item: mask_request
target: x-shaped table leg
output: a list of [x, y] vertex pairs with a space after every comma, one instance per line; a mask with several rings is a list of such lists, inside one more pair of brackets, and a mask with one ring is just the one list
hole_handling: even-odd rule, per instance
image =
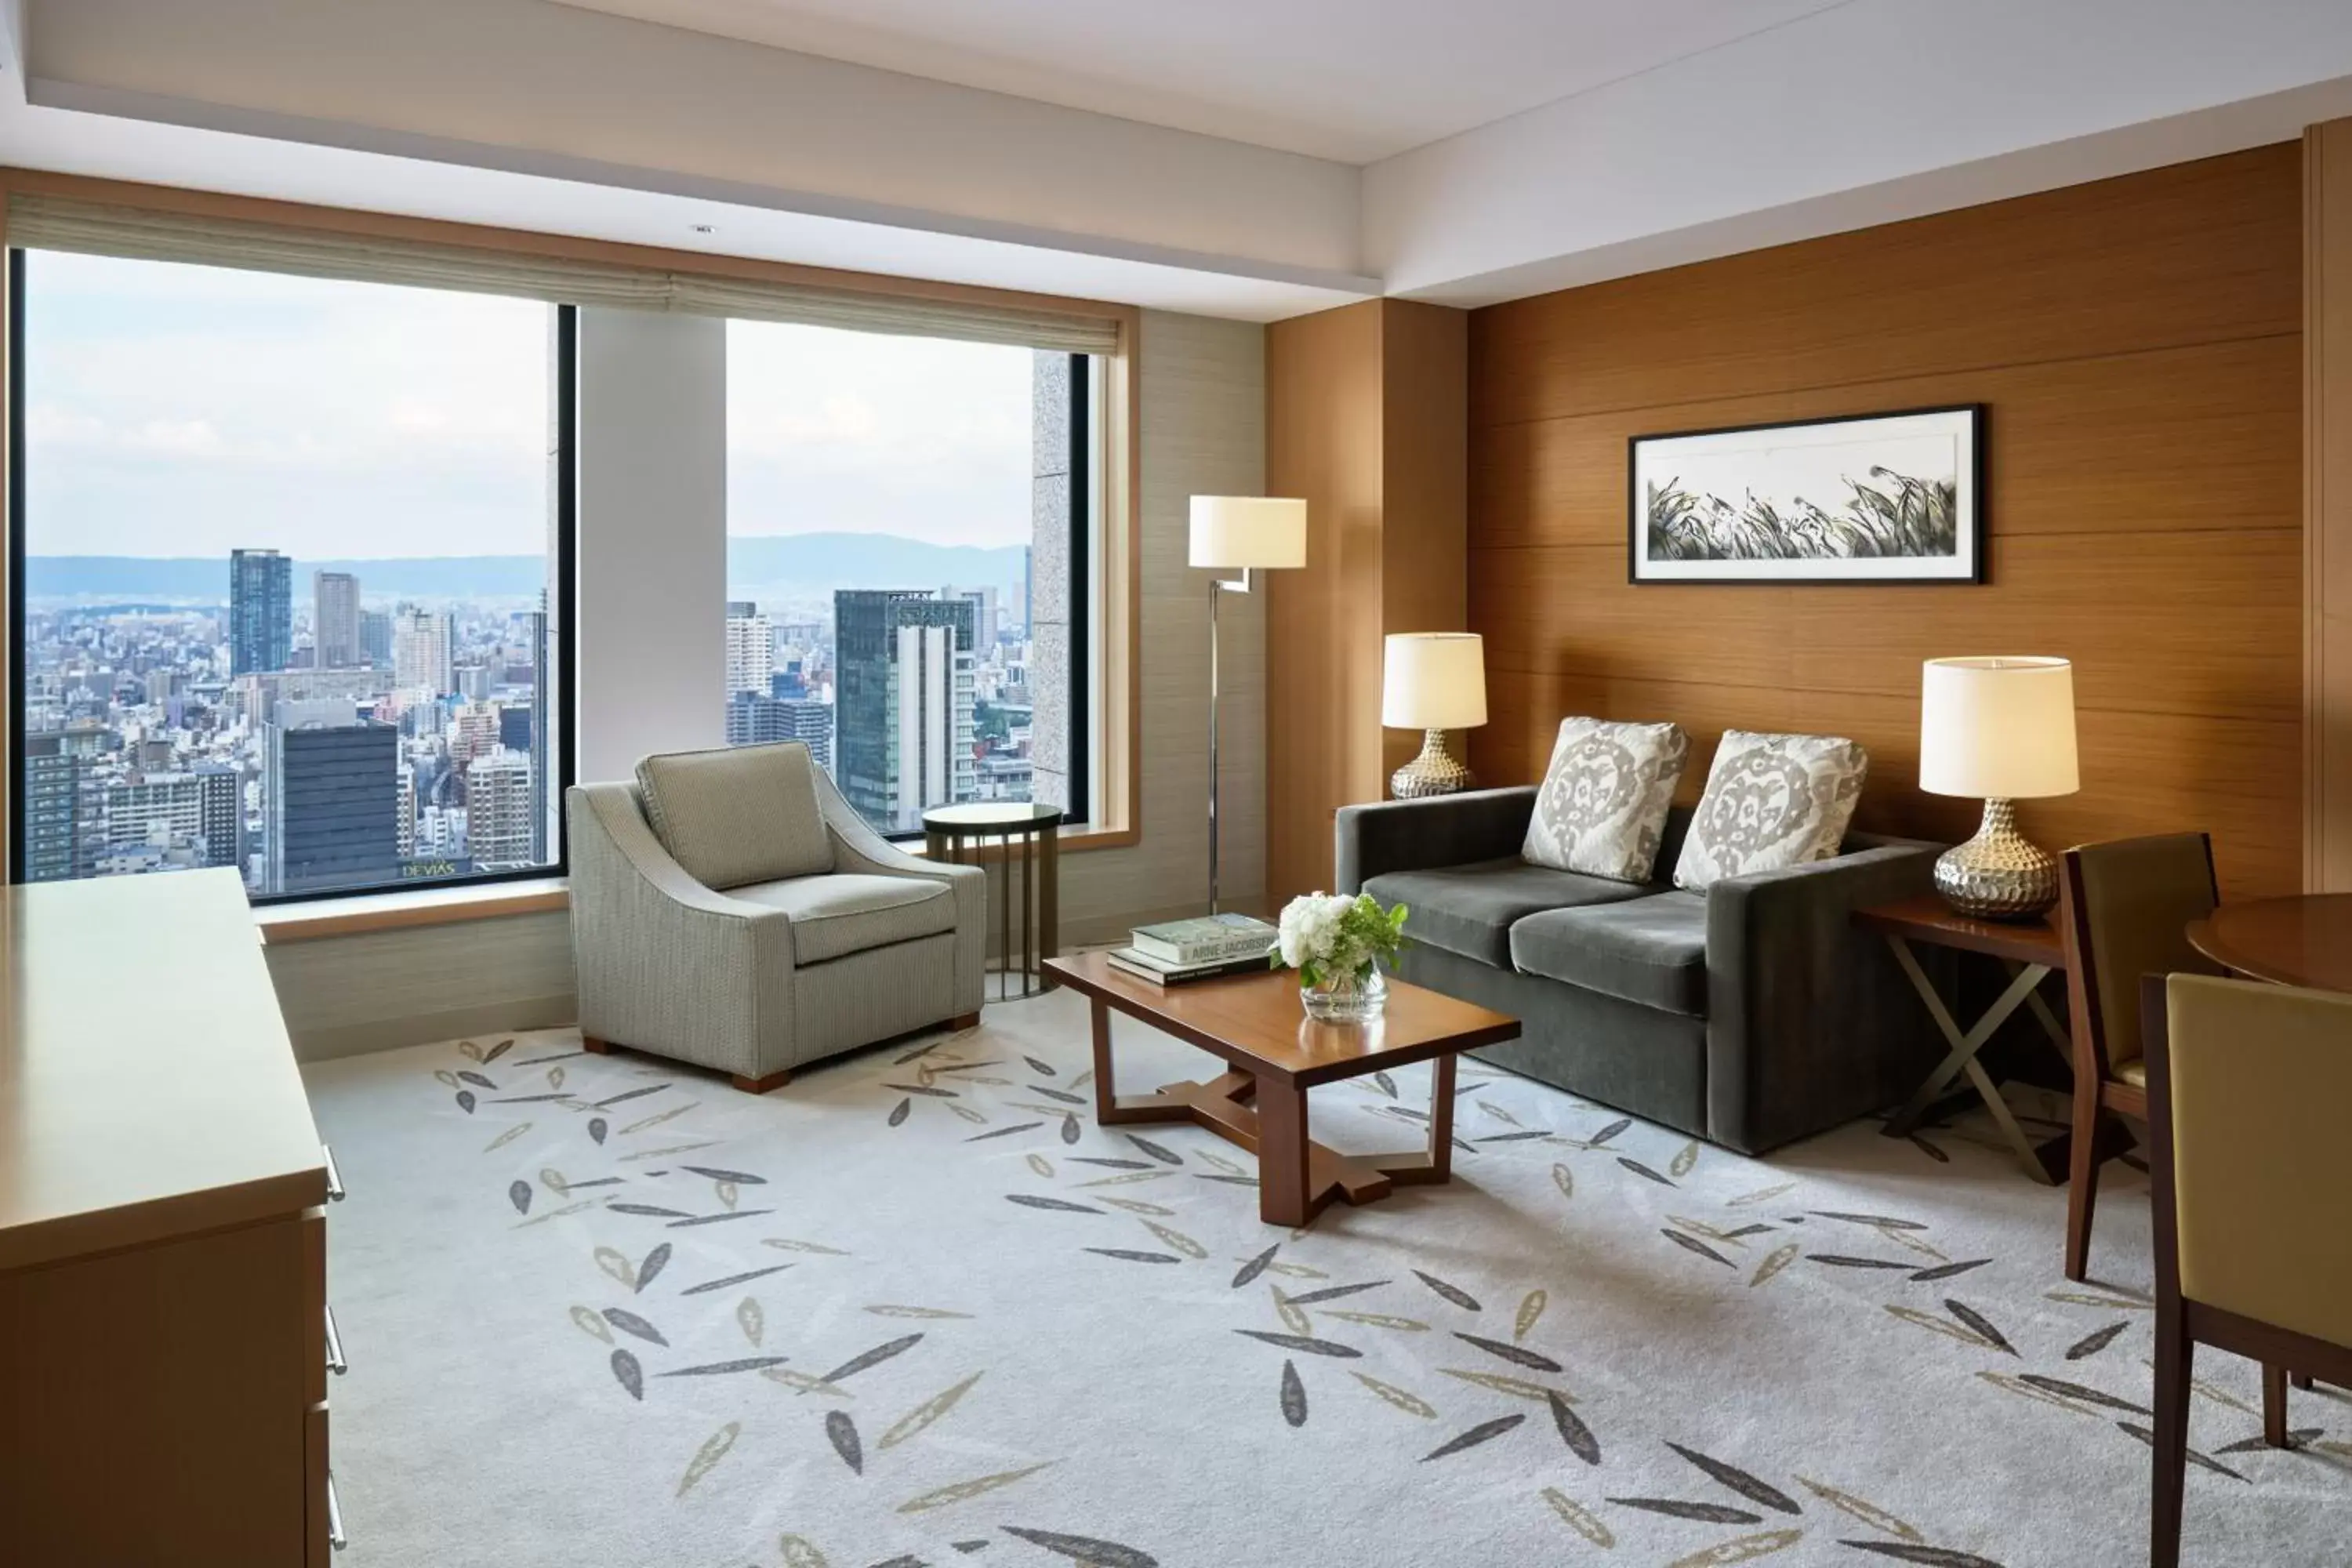
[[1979, 1052], [2019, 1006], [2031, 1003], [2036, 1016], [2063, 1055], [2067, 1053], [2064, 1033], [2035, 992], [2041, 981], [2052, 972], [2047, 965], [2019, 963], [2010, 984], [1973, 1026], [1963, 1033], [1909, 945], [1900, 934], [1889, 932], [1885, 940], [1951, 1049], [1943, 1061], [1885, 1127], [1886, 1136], [1906, 1136], [1916, 1129], [1928, 1109], [1943, 1097], [1955, 1078], [1965, 1072], [2030, 1177], [2045, 1185], [2053, 1182], [2036, 1148], [2019, 1125], [1994, 1082], [1977, 1059]]

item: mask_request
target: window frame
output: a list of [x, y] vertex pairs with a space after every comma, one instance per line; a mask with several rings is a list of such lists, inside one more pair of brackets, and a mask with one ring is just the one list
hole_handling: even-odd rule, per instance
[[[553, 429], [551, 560], [548, 595], [548, 646], [539, 657], [554, 667], [553, 686], [539, 703], [552, 732], [547, 750], [555, 775], [548, 792], [551, 858], [547, 864], [509, 870], [410, 879], [276, 894], [247, 890], [247, 905], [257, 910], [398, 895], [429, 895], [442, 891], [569, 878], [569, 851], [565, 795], [577, 779], [576, 647], [579, 390], [579, 307], [552, 301], [551, 397]], [[5, 249], [6, 416], [7, 721], [5, 767], [8, 886], [26, 886], [25, 694], [28, 663], [26, 653], [26, 570], [27, 521], [26, 373], [27, 250], [12, 245]]]

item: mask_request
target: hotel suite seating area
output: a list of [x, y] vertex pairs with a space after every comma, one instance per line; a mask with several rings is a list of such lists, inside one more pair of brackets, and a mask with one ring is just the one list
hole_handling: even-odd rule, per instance
[[0, 235], [7, 258], [5, 911], [0, 946], [0, 1562], [32, 1565], [1349, 1568], [1438, 1563], [2275, 1568], [2352, 1563], [2352, 1223], [2340, 1139], [2352, 1068], [2352, 11], [2298, 0], [1927, 6], [1898, 0], [1150, 7], [729, 0], [25, 0], [0, 7]]

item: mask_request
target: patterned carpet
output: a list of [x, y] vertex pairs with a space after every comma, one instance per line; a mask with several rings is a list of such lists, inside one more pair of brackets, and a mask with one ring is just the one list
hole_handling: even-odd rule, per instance
[[[352, 1194], [331, 1215], [331, 1291], [352, 1370], [331, 1388], [333, 1452], [353, 1564], [898, 1568], [972, 1562], [1009, 1568], [1578, 1564], [2121, 1565], [2145, 1562], [2150, 1324], [2145, 1180], [2114, 1165], [2089, 1289], [2060, 1277], [2063, 1194], [2032, 1185], [1967, 1122], [1902, 1142], [1859, 1125], [1757, 1163], [1466, 1061], [1460, 1088], [1455, 1184], [1328, 1213], [1300, 1235], [1259, 1225], [1249, 1156], [1194, 1128], [1100, 1131], [1088, 1115], [1084, 1005], [1061, 994], [990, 1009], [977, 1032], [911, 1041], [814, 1069], [766, 1100], [643, 1058], [587, 1058], [568, 1031], [478, 1039], [317, 1065], [307, 1076]], [[2298, 1452], [2261, 1447], [2252, 1365], [2207, 1351], [2193, 1421], [2188, 1560], [2211, 1565], [2352, 1562], [2352, 1398], [2297, 1394]], [[1352, 1150], [1410, 1146], [1428, 1082], [1419, 1072], [1315, 1091], [1317, 1135]], [[1206, 1058], [1122, 1025], [1123, 1085], [1202, 1075]]]

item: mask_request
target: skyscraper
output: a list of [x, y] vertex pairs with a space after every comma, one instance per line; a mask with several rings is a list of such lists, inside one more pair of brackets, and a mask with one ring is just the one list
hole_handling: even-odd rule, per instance
[[531, 765], [532, 802], [531, 863], [544, 866], [551, 858], [551, 806], [549, 736], [551, 712], [548, 702], [549, 673], [552, 661], [545, 590], [541, 591], [540, 607], [525, 616], [525, 627], [530, 647], [531, 675], [527, 751]]
[[27, 882], [72, 879], [78, 875], [80, 760], [68, 750], [63, 733], [26, 734], [23, 743], [23, 874]]
[[390, 613], [363, 609], [360, 611], [360, 649], [362, 662], [374, 667], [389, 667], [393, 658], [393, 618]]
[[830, 771], [833, 763], [833, 711], [831, 706], [821, 701], [767, 697], [741, 691], [730, 697], [726, 716], [726, 735], [729, 745], [759, 744], [797, 740], [806, 744], [817, 764]]
[[999, 630], [998, 593], [994, 587], [965, 588], [948, 586], [940, 591], [939, 597], [944, 600], [963, 599], [971, 601], [976, 607], [975, 636], [977, 651], [983, 653], [996, 644]]
[[467, 821], [468, 851], [478, 870], [491, 871], [520, 869], [535, 864], [534, 801], [530, 759], [521, 752], [500, 751], [477, 759], [467, 767]]
[[934, 805], [970, 801], [978, 797], [973, 743], [973, 662], [977, 605], [969, 599], [944, 600], [921, 591], [841, 590], [835, 596], [839, 669], [835, 720], [835, 776], [853, 807], [881, 832], [918, 830], [923, 810]]
[[199, 793], [200, 827], [205, 847], [205, 864], [208, 867], [242, 867], [243, 826], [242, 773], [234, 764], [199, 763], [194, 770]]
[[292, 605], [290, 585], [291, 561], [273, 549], [236, 549], [231, 552], [229, 634], [232, 675], [285, 669], [291, 652]]
[[774, 638], [771, 621], [751, 602], [730, 601], [726, 624], [726, 678], [728, 696], [741, 692], [767, 693], [773, 667]]
[[360, 583], [355, 574], [321, 571], [313, 574], [314, 605], [313, 627], [316, 667], [323, 668], [352, 668], [362, 664]]
[[428, 690], [437, 697], [453, 691], [452, 630], [450, 616], [403, 606], [393, 618], [393, 659], [396, 687]]
[[349, 702], [281, 702], [278, 718], [267, 730], [265, 893], [280, 894], [326, 890], [388, 880], [397, 875], [398, 731], [393, 726], [360, 721]]

